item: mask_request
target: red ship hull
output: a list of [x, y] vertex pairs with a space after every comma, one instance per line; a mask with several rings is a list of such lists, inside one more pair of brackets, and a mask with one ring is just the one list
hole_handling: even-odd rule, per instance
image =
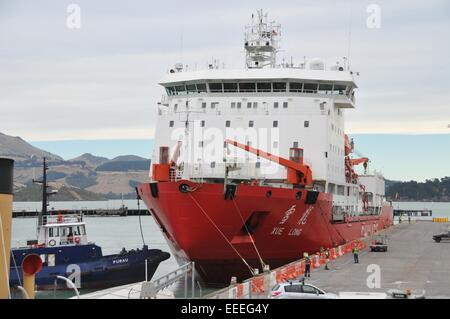
[[[383, 207], [380, 215], [354, 217], [339, 223], [332, 223], [332, 194], [312, 192], [302, 190], [255, 186], [243, 184], [237, 186], [233, 199], [225, 199], [223, 184], [197, 184], [187, 181], [178, 182], [162, 182], [155, 184], [142, 184], [138, 186], [138, 191], [157, 222], [160, 226], [173, 253], [179, 262], [194, 261], [198, 273], [206, 284], [220, 284], [229, 283], [232, 275], [241, 280], [252, 276], [246, 262], [253, 268], [262, 268], [259, 256], [272, 269], [301, 258], [304, 252], [315, 253], [322, 248], [332, 247], [355, 239], [370, 235], [392, 224], [393, 216], [392, 208], [388, 206]], [[182, 184], [188, 185], [192, 191], [185, 192], [179, 191]], [[252, 233], [250, 237], [248, 231]]]

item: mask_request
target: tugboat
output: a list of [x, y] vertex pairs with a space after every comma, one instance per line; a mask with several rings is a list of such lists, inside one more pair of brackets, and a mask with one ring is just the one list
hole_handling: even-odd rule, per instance
[[150, 249], [145, 245], [140, 249], [126, 251], [124, 247], [121, 252], [117, 254], [103, 256], [102, 248], [87, 240], [86, 225], [82, 214], [65, 214], [49, 215], [47, 211], [48, 197], [55, 192], [48, 192], [47, 175], [48, 167], [44, 158], [43, 180], [36, 182], [43, 185], [42, 210], [38, 215], [37, 240], [29, 240], [26, 247], [11, 249], [10, 286], [14, 288], [23, 283], [22, 262], [27, 255], [36, 254], [42, 258], [43, 268], [36, 276], [36, 290], [63, 289], [68, 289], [66, 282], [60, 280], [56, 281], [56, 276], [63, 276], [73, 281], [78, 289], [100, 289], [132, 283], [151, 279], [160, 263], [170, 257], [169, 253], [156, 249]]

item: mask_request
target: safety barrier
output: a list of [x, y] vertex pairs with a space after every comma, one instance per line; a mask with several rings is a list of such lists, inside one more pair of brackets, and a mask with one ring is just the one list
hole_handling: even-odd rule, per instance
[[450, 218], [433, 218], [432, 221], [438, 223], [448, 223], [449, 219]]
[[[266, 296], [266, 292], [272, 290], [270, 289], [278, 283], [296, 279], [305, 273], [306, 260], [304, 257], [303, 259], [293, 262], [273, 270], [251, 278], [241, 283], [233, 285], [205, 296], [205, 298], [222, 299], [258, 299]], [[365, 249], [369, 246], [364, 240], [355, 240], [351, 242], [334, 248], [329, 249], [330, 254], [328, 259], [333, 260], [352, 252], [354, 248], [358, 248], [360, 251]], [[326, 263], [326, 256], [324, 252], [309, 256], [311, 263], [311, 270], [319, 268]]]

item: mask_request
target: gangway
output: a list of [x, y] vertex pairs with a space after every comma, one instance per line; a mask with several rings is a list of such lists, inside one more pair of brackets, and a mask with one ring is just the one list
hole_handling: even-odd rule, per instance
[[187, 291], [188, 275], [191, 274], [192, 285], [191, 298], [195, 298], [195, 262], [190, 262], [163, 276], [155, 280], [151, 281], [146, 281], [142, 282], [140, 294], [140, 299], [149, 298], [156, 298], [158, 293], [162, 290], [172, 285], [177, 282], [184, 277], [184, 297], [186, 300], [188, 292]]

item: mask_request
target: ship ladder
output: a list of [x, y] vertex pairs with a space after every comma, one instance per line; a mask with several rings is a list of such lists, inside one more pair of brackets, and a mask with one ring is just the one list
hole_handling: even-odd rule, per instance
[[225, 240], [239, 257], [240, 257], [243, 262], [248, 268], [251, 274], [255, 276], [254, 270], [245, 259], [238, 251], [228, 239], [225, 235], [214, 222], [206, 212], [201, 206], [196, 199], [192, 196], [191, 192], [188, 192], [188, 194], [201, 211], [205, 216], [218, 232]]
[[239, 208], [236, 203], [234, 198], [233, 197], [232, 201], [242, 221], [247, 232], [250, 237], [252, 244], [257, 254], [260, 261], [262, 267], [262, 271], [264, 271], [266, 265], [262, 258], [254, 240], [253, 236], [252, 236], [244, 219]]

